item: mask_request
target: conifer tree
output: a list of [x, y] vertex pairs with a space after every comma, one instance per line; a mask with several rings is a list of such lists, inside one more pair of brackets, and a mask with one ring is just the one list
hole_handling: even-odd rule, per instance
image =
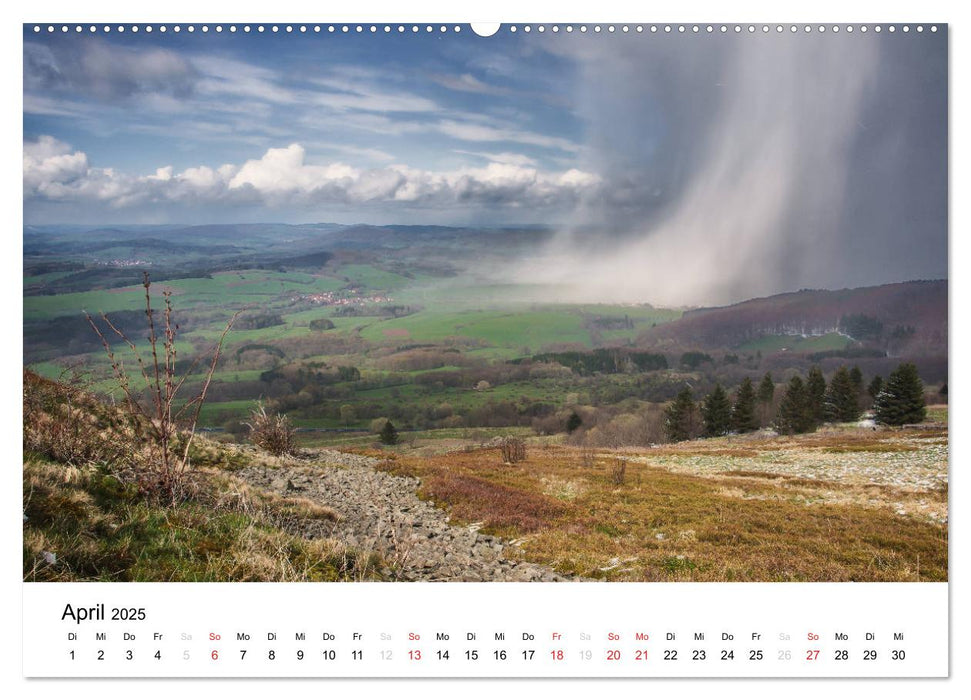
[[746, 377], [742, 382], [737, 393], [732, 409], [732, 429], [740, 433], [750, 432], [759, 429], [759, 423], [755, 411], [755, 404], [756, 398], [754, 386], [750, 378]]
[[879, 375], [875, 375], [868, 386], [867, 391], [871, 399], [876, 400], [876, 399], [883, 387], [883, 378]]
[[792, 378], [788, 384], [779, 407], [779, 411], [776, 423], [777, 430], [781, 433], [787, 434], [804, 433], [811, 429], [812, 420], [809, 409], [806, 385], [798, 375]]
[[726, 393], [720, 384], [716, 384], [714, 390], [705, 397], [702, 408], [702, 415], [704, 423], [705, 437], [713, 437], [727, 434], [731, 428], [731, 405]]
[[398, 432], [389, 419], [385, 424], [380, 433], [379, 438], [381, 442], [386, 445], [393, 445], [398, 443]]
[[764, 403], [770, 403], [774, 400], [775, 385], [770, 372], [766, 372], [759, 385], [757, 395], [759, 402]]
[[825, 419], [825, 398], [827, 387], [825, 379], [819, 367], [814, 365], [809, 371], [806, 382], [807, 400], [807, 406], [812, 423], [814, 427], [822, 424]]
[[766, 372], [758, 387], [757, 395], [760, 411], [761, 426], [770, 423], [770, 415], [774, 399], [775, 391], [775, 385], [770, 372]]
[[695, 432], [695, 413], [696, 409], [690, 388], [686, 387], [676, 396], [675, 401], [665, 409], [665, 431], [669, 441], [676, 442], [691, 439]]
[[862, 372], [858, 366], [855, 365], [850, 369], [849, 374], [855, 392], [858, 398], [862, 396], [865, 388], [864, 385], [864, 380]]
[[860, 410], [857, 391], [852, 378], [852, 373], [842, 365], [834, 374], [831, 380], [829, 389], [826, 395], [826, 416], [828, 420], [835, 422], [850, 422], [858, 420], [860, 415]]
[[890, 374], [875, 402], [876, 420], [880, 423], [891, 425], [900, 425], [923, 422], [926, 416], [926, 408], [923, 387], [917, 368], [913, 363], [902, 363]]

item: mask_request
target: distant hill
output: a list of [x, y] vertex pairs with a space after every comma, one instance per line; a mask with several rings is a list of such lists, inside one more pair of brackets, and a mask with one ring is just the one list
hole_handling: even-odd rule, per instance
[[87, 250], [93, 245], [105, 247], [120, 246], [145, 246], [158, 247], [159, 243], [174, 247], [232, 246], [234, 252], [239, 248], [249, 248], [259, 251], [286, 250], [292, 252], [295, 246], [302, 252], [339, 249], [376, 248], [398, 249], [419, 246], [464, 250], [469, 247], [487, 249], [500, 245], [516, 249], [545, 243], [553, 233], [549, 229], [533, 226], [494, 228], [401, 225], [378, 226], [363, 224], [344, 225], [329, 223], [303, 224], [296, 225], [267, 223], [263, 224], [221, 224], [186, 226], [148, 227], [24, 227], [24, 245], [27, 253], [44, 252], [54, 245], [72, 250]]
[[73, 272], [24, 286], [25, 295], [66, 293], [139, 284], [143, 270], [150, 271], [154, 279], [174, 279], [189, 276], [205, 276], [217, 271], [251, 269], [318, 270], [331, 261], [386, 264], [448, 276], [465, 270], [471, 265], [502, 264], [540, 247], [549, 241], [552, 231], [538, 227], [496, 228], [468, 228], [436, 226], [383, 226], [320, 223], [296, 225], [278, 224], [225, 224], [155, 228], [118, 226], [85, 229], [74, 227], [24, 227], [23, 264], [25, 278], [55, 272]]
[[948, 286], [946, 280], [908, 282], [843, 290], [804, 290], [745, 301], [730, 306], [689, 310], [679, 320], [652, 328], [640, 336], [638, 345], [646, 347], [713, 349], [733, 349], [773, 336], [811, 337], [838, 334], [845, 337], [848, 346], [886, 351], [888, 355], [946, 355], [948, 334]]

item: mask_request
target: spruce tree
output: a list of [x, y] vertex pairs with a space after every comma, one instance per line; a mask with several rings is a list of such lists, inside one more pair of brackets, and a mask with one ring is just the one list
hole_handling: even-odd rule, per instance
[[757, 395], [758, 401], [761, 403], [770, 403], [774, 400], [775, 385], [770, 372], [766, 372], [759, 385]]
[[767, 425], [770, 421], [770, 414], [774, 399], [775, 391], [775, 385], [770, 372], [767, 372], [762, 379], [757, 390], [757, 398], [759, 403], [760, 411], [761, 425]]
[[858, 366], [855, 365], [850, 369], [849, 374], [850, 378], [857, 396], [858, 397], [862, 396], [864, 391], [864, 380], [862, 372]]
[[819, 367], [814, 365], [809, 371], [806, 382], [807, 400], [807, 406], [812, 423], [814, 427], [822, 424], [825, 419], [825, 398], [827, 387], [825, 379]]
[[788, 384], [779, 407], [779, 411], [776, 423], [777, 430], [781, 433], [788, 434], [803, 433], [811, 430], [812, 420], [808, 403], [807, 389], [802, 379], [797, 375], [792, 378]]
[[755, 431], [759, 428], [759, 422], [755, 412], [755, 404], [756, 398], [754, 386], [750, 378], [746, 377], [742, 382], [737, 393], [732, 409], [732, 429], [740, 433]]
[[835, 422], [850, 422], [858, 420], [860, 415], [860, 410], [857, 390], [852, 378], [852, 373], [842, 365], [834, 374], [831, 380], [829, 389], [826, 394], [826, 416], [828, 420]]
[[867, 391], [871, 399], [876, 400], [876, 399], [883, 387], [883, 378], [879, 375], [875, 375], [868, 386]]
[[380, 433], [379, 438], [381, 442], [386, 445], [393, 445], [398, 443], [398, 432], [389, 419], [385, 424]]
[[673, 442], [677, 442], [690, 439], [694, 436], [695, 426], [695, 406], [690, 388], [686, 387], [676, 396], [674, 401], [665, 410], [665, 431], [668, 439]]
[[926, 408], [923, 387], [917, 368], [913, 363], [902, 363], [890, 374], [875, 402], [876, 420], [880, 423], [890, 425], [901, 425], [923, 422], [926, 416]]
[[705, 397], [702, 408], [702, 415], [704, 423], [705, 437], [713, 437], [727, 434], [731, 428], [731, 405], [726, 393], [720, 384], [716, 384], [714, 390]]

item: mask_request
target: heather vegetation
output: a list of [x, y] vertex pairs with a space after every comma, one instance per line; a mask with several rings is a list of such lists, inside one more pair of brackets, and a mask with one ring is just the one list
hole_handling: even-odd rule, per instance
[[[920, 476], [901, 467], [882, 472], [879, 482], [842, 476], [849, 466], [872, 473], [900, 453], [917, 466], [925, 454], [927, 474], [937, 474], [940, 456], [930, 458], [927, 441], [940, 439], [915, 430], [875, 439], [824, 432], [787, 438], [724, 437], [681, 443], [666, 449], [586, 452], [579, 448], [557, 447], [529, 451], [525, 459], [512, 465], [496, 460], [494, 450], [482, 449], [441, 455], [404, 457], [386, 465], [393, 473], [419, 476], [422, 495], [447, 509], [455, 522], [480, 524], [487, 531], [520, 543], [519, 557], [554, 567], [562, 573], [612, 581], [935, 581], [947, 579], [947, 524], [939, 519], [946, 510], [947, 493], [936, 479], [918, 489]], [[811, 464], [832, 463], [823, 474]], [[849, 446], [853, 452], [830, 451]]]

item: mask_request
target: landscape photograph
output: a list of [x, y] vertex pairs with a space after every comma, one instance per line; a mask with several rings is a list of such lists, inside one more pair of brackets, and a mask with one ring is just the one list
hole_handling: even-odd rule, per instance
[[563, 25], [502, 26], [493, 37], [478, 36], [466, 25], [235, 27], [158, 25], [121, 32], [53, 32], [23, 26], [23, 580], [30, 581], [914, 582], [948, 580], [948, 32], [791, 32], [775, 25], [686, 27]]

